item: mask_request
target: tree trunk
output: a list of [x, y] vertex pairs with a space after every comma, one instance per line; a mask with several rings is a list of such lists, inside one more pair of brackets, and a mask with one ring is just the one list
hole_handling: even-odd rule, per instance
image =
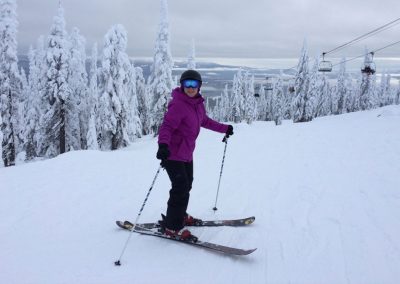
[[61, 116], [60, 135], [59, 137], [60, 141], [60, 154], [62, 154], [66, 152], [66, 137], [65, 120], [66, 122], [65, 115], [65, 102], [63, 101], [61, 101], [61, 111], [60, 116]]

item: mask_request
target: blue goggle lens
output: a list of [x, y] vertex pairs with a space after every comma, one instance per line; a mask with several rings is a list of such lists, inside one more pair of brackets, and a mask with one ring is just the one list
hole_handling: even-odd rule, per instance
[[184, 80], [183, 83], [184, 88], [198, 88], [200, 86], [200, 82], [196, 80]]

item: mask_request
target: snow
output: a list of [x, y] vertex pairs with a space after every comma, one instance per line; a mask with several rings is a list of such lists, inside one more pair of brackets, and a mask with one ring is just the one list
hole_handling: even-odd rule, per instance
[[[240, 218], [255, 215], [257, 220], [251, 226], [239, 228], [196, 228], [191, 231], [202, 240], [244, 248], [259, 248], [253, 254], [243, 257], [233, 257], [162, 239], [133, 234], [119, 268], [114, 265], [130, 232], [120, 230], [115, 224], [115, 220], [135, 220], [158, 166], [155, 156], [157, 146], [155, 137], [146, 136], [125, 149], [111, 152], [89, 151], [70, 152], [48, 160], [0, 169], [1, 188], [0, 193], [0, 273], [1, 283], [281, 283], [397, 283], [400, 278], [400, 162], [400, 106], [388, 106], [383, 108], [362, 112], [318, 118], [308, 123], [294, 123], [285, 120], [281, 126], [275, 126], [274, 122], [256, 122], [252, 124], [234, 124], [234, 136], [229, 140], [216, 215], [213, 210], [224, 145], [220, 134], [203, 130], [198, 140], [195, 156], [195, 177], [189, 212], [194, 216], [206, 219]], [[157, 220], [160, 213], [165, 212], [170, 182], [162, 170], [139, 221], [148, 222]]]

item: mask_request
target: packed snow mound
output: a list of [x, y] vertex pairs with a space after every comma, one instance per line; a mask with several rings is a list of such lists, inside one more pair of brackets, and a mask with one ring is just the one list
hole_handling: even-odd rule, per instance
[[378, 110], [377, 118], [378, 117], [385, 117], [400, 116], [400, 108], [397, 106], [388, 106], [386, 107]]
[[[133, 234], [119, 267], [114, 266], [129, 235], [115, 225], [115, 220], [135, 220], [159, 165], [155, 157], [158, 141], [152, 137], [145, 137], [124, 150], [106, 152], [94, 151], [77, 151], [64, 154], [53, 159], [0, 169], [0, 274], [2, 283], [30, 284], [79, 283], [221, 283], [370, 283], [397, 284], [400, 277], [400, 158], [400, 106], [389, 106], [381, 109], [320, 118], [307, 123], [294, 123], [286, 120], [280, 127], [271, 122], [256, 122], [252, 124], [234, 124], [234, 133], [228, 143], [216, 214], [211, 210], [214, 205], [224, 146], [221, 134], [203, 130], [197, 142], [194, 166], [194, 181], [188, 213], [204, 219], [220, 219], [256, 216], [256, 222], [248, 227], [192, 228], [192, 232], [202, 240], [242, 248], [259, 248], [247, 257], [231, 257], [162, 239]], [[170, 186], [167, 174], [161, 171], [140, 218], [141, 223], [156, 221], [165, 210]]]

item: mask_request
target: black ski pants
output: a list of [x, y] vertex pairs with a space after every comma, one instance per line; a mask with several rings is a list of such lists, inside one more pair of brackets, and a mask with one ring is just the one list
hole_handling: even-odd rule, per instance
[[167, 212], [166, 216], [165, 225], [168, 229], [177, 230], [181, 230], [184, 226], [184, 219], [188, 205], [190, 195], [190, 191], [192, 187], [193, 177], [193, 162], [186, 162], [178, 161], [168, 160], [164, 162], [164, 166], [167, 172], [171, 182], [172, 187], [170, 191], [170, 196], [169, 196]]

